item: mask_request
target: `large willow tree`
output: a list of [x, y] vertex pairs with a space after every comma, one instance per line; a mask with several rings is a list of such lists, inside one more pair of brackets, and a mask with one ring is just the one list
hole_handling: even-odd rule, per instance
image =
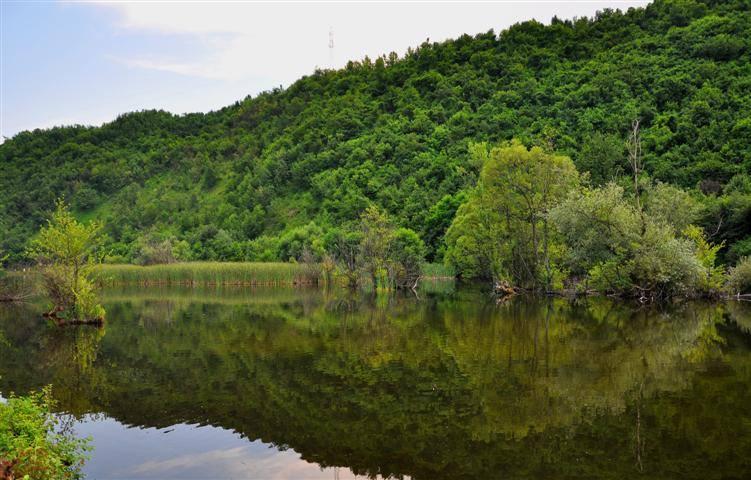
[[561, 248], [554, 230], [549, 226], [548, 211], [565, 197], [579, 182], [579, 174], [570, 158], [549, 153], [538, 147], [528, 149], [520, 143], [512, 142], [511, 144], [489, 148], [484, 144], [471, 148], [473, 158], [482, 168], [477, 186], [471, 193], [467, 202], [461, 206], [446, 236], [447, 247], [446, 260], [464, 276], [508, 281], [519, 287], [551, 289], [561, 282], [562, 276], [559, 268]]

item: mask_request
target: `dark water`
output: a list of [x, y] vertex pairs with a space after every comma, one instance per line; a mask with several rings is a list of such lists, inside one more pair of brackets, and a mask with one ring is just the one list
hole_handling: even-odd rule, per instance
[[356, 475], [426, 479], [751, 478], [751, 307], [739, 304], [691, 304], [660, 310], [640, 309], [598, 299], [579, 306], [560, 300], [516, 300], [499, 306], [479, 292], [465, 291], [391, 298], [300, 290], [201, 290], [172, 288], [103, 292], [109, 320], [105, 328], [53, 329], [38, 318], [39, 306], [0, 307], [0, 393], [23, 392], [51, 383], [61, 411], [75, 416], [78, 434], [91, 435], [96, 449], [86, 471], [93, 478], [351, 478]]

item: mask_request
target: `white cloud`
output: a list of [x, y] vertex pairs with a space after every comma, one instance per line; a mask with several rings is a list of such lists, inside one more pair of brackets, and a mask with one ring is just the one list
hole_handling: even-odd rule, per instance
[[[287, 85], [317, 68], [341, 67], [348, 61], [395, 51], [400, 54], [428, 39], [439, 41], [466, 33], [474, 34], [494, 29], [497, 33], [514, 23], [532, 18], [547, 23], [553, 15], [563, 18], [590, 15], [606, 7], [626, 8], [647, 3], [643, 0], [517, 2], [409, 3], [392, 1], [384, 3], [266, 3], [234, 1], [135, 1], [109, 0], [93, 5], [89, 1], [73, 0], [60, 9], [46, 4], [47, 14], [39, 16], [38, 26], [32, 12], [42, 5], [27, 10], [23, 21], [34, 26], [4, 38], [3, 74], [0, 120], [0, 135], [11, 135], [25, 129], [68, 123], [99, 124], [113, 119], [122, 112], [156, 107], [176, 113], [213, 110], [279, 85]], [[328, 46], [329, 27], [334, 29], [335, 48], [332, 56]], [[2, 33], [14, 31], [3, 24]], [[59, 20], [49, 13], [59, 14], [65, 10]], [[12, 16], [0, 16], [4, 22]]]
[[261, 478], [271, 480], [279, 480], [302, 479], [311, 480], [336, 478], [353, 480], [359, 478], [346, 468], [331, 468], [323, 469], [317, 464], [304, 461], [294, 450], [278, 451], [272, 447], [262, 455], [252, 451], [247, 445], [232, 448], [210, 450], [203, 452], [193, 452], [164, 459], [147, 461], [118, 473], [124, 477], [161, 478], [181, 478], [198, 477], [210, 470], [218, 478]]
[[[119, 25], [122, 29], [172, 35], [189, 35], [200, 40], [210, 53], [198, 55], [185, 52], [178, 58], [154, 55], [147, 58], [126, 58], [120, 60], [129, 66], [172, 72], [185, 75], [234, 81], [252, 78], [267, 78], [274, 84], [287, 84], [318, 67], [340, 67], [348, 60], [376, 56], [393, 51], [401, 54], [410, 46], [417, 46], [427, 38], [439, 41], [466, 33], [473, 34], [493, 29], [497, 32], [517, 22], [533, 18], [547, 23], [553, 15], [565, 18], [594, 14], [597, 10], [614, 6], [622, 8], [645, 4], [645, 1], [603, 2], [593, 1], [559, 2], [498, 2], [430, 3], [426, 2], [294, 3], [231, 3], [227, 2], [177, 3], [102, 3], [101, 7], [117, 10], [120, 17]], [[333, 60], [328, 44], [330, 27], [334, 32]]]

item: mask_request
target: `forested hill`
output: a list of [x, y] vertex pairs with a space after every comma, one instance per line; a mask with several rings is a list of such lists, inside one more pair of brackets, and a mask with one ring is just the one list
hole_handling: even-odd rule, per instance
[[81, 218], [104, 221], [114, 259], [135, 260], [145, 245], [169, 240], [180, 259], [286, 259], [293, 255], [299, 242], [323, 236], [329, 228], [351, 222], [372, 202], [386, 209], [397, 223], [413, 228], [424, 238], [433, 256], [441, 249], [442, 237], [465, 193], [476, 181], [478, 166], [470, 162], [469, 144], [481, 141], [494, 143], [515, 138], [528, 145], [542, 145], [568, 155], [599, 184], [627, 169], [624, 141], [633, 118], [641, 119], [646, 170], [652, 178], [719, 195], [730, 178], [751, 170], [751, 11], [749, 1], [659, 0], [643, 9], [602, 12], [592, 19], [554, 20], [548, 27], [530, 20], [497, 34], [489, 32], [439, 43], [424, 43], [399, 59], [395, 54], [354, 62], [337, 71], [317, 71], [285, 89], [270, 91], [209, 114], [173, 115], [159, 110], [129, 113], [102, 127], [69, 127], [20, 133], [0, 146], [0, 251], [10, 252], [9, 262], [21, 261], [26, 243], [42, 223], [58, 198], [63, 196]]

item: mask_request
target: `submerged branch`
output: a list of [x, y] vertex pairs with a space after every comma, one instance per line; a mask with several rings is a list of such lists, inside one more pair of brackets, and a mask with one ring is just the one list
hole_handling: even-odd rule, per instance
[[61, 306], [56, 306], [51, 311], [43, 313], [42, 316], [51, 320], [59, 327], [70, 325], [85, 325], [104, 326], [104, 318], [100, 317], [88, 319], [67, 319], [57, 315], [64, 310]]

